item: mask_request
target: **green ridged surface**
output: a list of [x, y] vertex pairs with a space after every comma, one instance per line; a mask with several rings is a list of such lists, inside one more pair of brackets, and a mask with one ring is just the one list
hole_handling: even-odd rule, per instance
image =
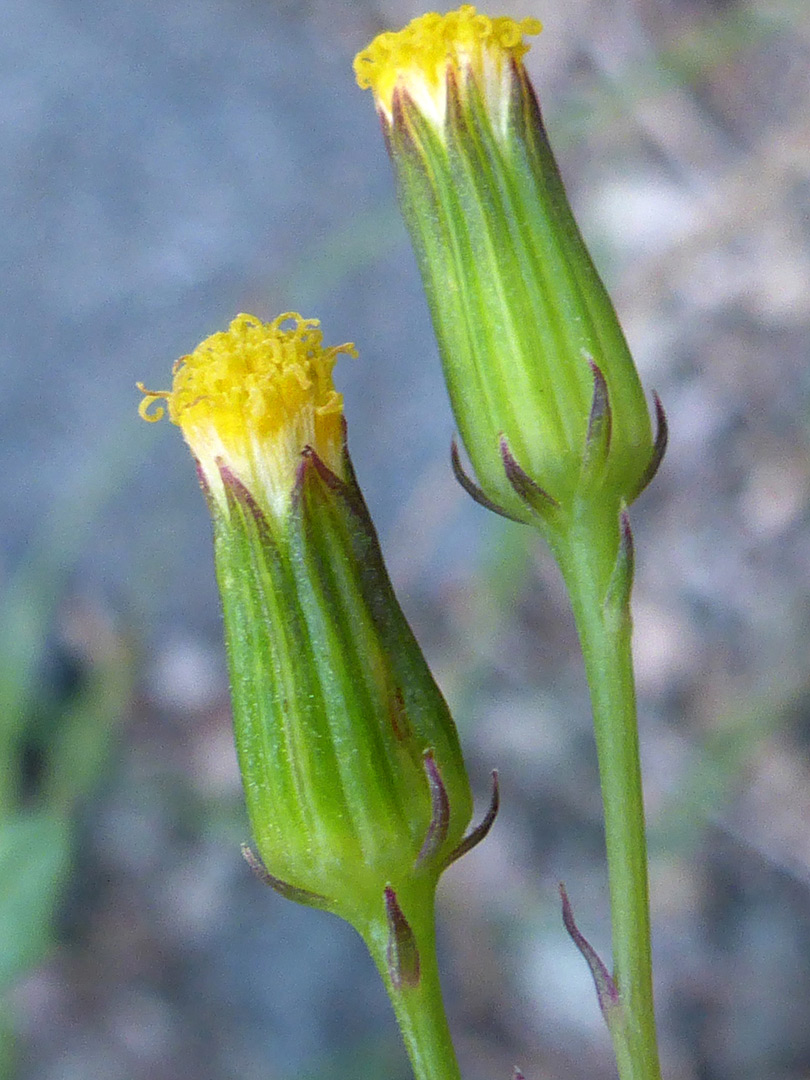
[[652, 452], [652, 435], [644, 393], [611, 302], [593, 266], [571, 212], [530, 85], [520, 67], [514, 72], [507, 129], [495, 132], [480, 91], [471, 75], [461, 87], [450, 81], [445, 129], [440, 133], [404, 94], [397, 94], [388, 143], [396, 167], [400, 199], [420, 265], [459, 430], [481, 484], [490, 499], [525, 519], [528, 513], [506, 481], [499, 452], [499, 435], [505, 434], [513, 454], [534, 481], [565, 504], [582, 484], [580, 473], [594, 384], [588, 356], [600, 366], [607, 382], [614, 419], [612, 448], [598, 486], [611, 492], [615, 503], [633, 497]]
[[[231, 483], [227, 513], [214, 509], [216, 562], [225, 619], [237, 746], [249, 813], [259, 853], [270, 873], [290, 885], [327, 898], [324, 904], [361, 928], [378, 917], [384, 887], [408, 888], [422, 879], [426, 897], [431, 896], [445, 856], [458, 844], [471, 817], [472, 799], [454, 724], [393, 594], [372, 525], [353, 478], [343, 484], [311, 456], [303, 461], [289, 521], [272, 529], [247, 492]], [[449, 797], [450, 820], [446, 842], [432, 860], [416, 869], [414, 864], [431, 822], [431, 795], [422, 759], [426, 750], [432, 750]]]

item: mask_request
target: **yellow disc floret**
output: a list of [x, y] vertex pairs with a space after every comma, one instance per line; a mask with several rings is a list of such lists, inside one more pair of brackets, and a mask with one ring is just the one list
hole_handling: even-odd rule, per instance
[[491, 18], [477, 13], [475, 6], [464, 4], [456, 11], [443, 15], [432, 13], [416, 18], [401, 31], [383, 33], [355, 57], [354, 68], [359, 87], [372, 89], [379, 108], [387, 119], [391, 119], [394, 91], [401, 86], [432, 119], [441, 120], [445, 111], [447, 68], [471, 67], [474, 73], [491, 82], [493, 73], [498, 81], [504, 67], [509, 61], [520, 61], [530, 47], [524, 40], [524, 36], [538, 34], [543, 27], [537, 19], [525, 18], [519, 22], [506, 16]]
[[175, 364], [172, 390], [155, 392], [138, 385], [144, 395], [139, 411], [145, 420], [158, 420], [165, 413], [164, 407], [152, 408], [157, 401], [165, 400], [170, 420], [179, 426], [202, 469], [209, 488], [220, 498], [224, 493], [221, 476], [222, 466], [242, 482], [265, 509], [281, 513], [288, 507], [302, 450], [311, 446], [331, 470], [342, 473], [342, 398], [333, 387], [332, 370], [338, 353], [356, 354], [351, 343], [324, 348], [318, 320], [305, 320], [296, 313], [284, 313], [268, 324], [243, 313], [235, 318], [226, 332], [215, 333]]

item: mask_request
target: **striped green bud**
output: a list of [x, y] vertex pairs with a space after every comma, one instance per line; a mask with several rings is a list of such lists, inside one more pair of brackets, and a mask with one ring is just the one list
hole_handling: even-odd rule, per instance
[[342, 402], [330, 379], [336, 355], [354, 347], [323, 348], [318, 323], [287, 314], [269, 324], [241, 315], [226, 333], [214, 335], [176, 365], [172, 391], [145, 392], [144, 413], [161, 397], [195, 455], [213, 519], [216, 566], [223, 607], [239, 764], [258, 856], [248, 856], [265, 880], [288, 897], [341, 914], [367, 937], [391, 935], [392, 982], [419, 978], [403, 927], [431, 908], [438, 875], [469, 844], [463, 838], [472, 810], [470, 789], [454, 723], [390, 587], [375, 532], [353, 473], [346, 446]]
[[560, 529], [584, 498], [617, 507], [633, 500], [650, 478], [663, 451], [663, 423], [654, 441], [644, 392], [614, 310], [575, 223], [522, 59], [529, 47], [524, 38], [542, 29], [536, 19], [487, 18], [467, 4], [454, 13], [424, 15], [398, 33], [383, 33], [354, 60], [358, 83], [373, 91], [396, 175], [401, 206], [413, 241], [428, 298], [456, 420], [480, 487], [465, 478], [456, 457], [457, 474], [478, 500], [522, 521], [540, 519]]

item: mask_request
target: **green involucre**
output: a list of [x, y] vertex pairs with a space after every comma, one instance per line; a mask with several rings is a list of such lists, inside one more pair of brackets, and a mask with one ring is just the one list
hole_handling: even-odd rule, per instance
[[[653, 453], [651, 426], [643, 390], [614, 311], [576, 226], [544, 129], [537, 101], [521, 65], [512, 68], [507, 126], [495, 128], [473, 74], [468, 71], [462, 85], [449, 73], [446, 121], [440, 131], [401, 90], [396, 92], [387, 141], [397, 172], [400, 200], [420, 264], [459, 430], [485, 495], [523, 521], [532, 516], [506, 479], [500, 444], [503, 437], [515, 459], [533, 480], [564, 507], [580, 496], [586, 484], [617, 507], [636, 496]], [[582, 469], [595, 383], [591, 362], [599, 368], [607, 385], [612, 421], [611, 443], [600, 473], [584, 479]]]
[[[305, 900], [338, 913], [362, 931], [379, 921], [386, 885], [410, 895], [415, 887], [430, 904], [437, 879], [472, 816], [471, 794], [454, 724], [390, 587], [372, 525], [347, 461], [345, 483], [308, 452], [302, 459], [291, 512], [283, 527], [271, 526], [251, 496], [233, 476], [224, 475], [228, 509], [214, 505], [215, 555], [225, 620], [237, 748], [249, 814], [258, 851], [270, 875]], [[449, 811], [437, 849], [419, 861], [435, 812], [426, 754], [441, 778]]]

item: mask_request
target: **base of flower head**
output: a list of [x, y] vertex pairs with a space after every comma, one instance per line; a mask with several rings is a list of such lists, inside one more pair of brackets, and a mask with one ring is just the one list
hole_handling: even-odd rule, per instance
[[[494, 501], [464, 472], [455, 439], [451, 445], [451, 465], [456, 479], [468, 494], [480, 505], [508, 519], [522, 523], [540, 520], [551, 528], [558, 527], [571, 498], [563, 501], [553, 495], [532, 476], [515, 457], [505, 435], [500, 434], [499, 450], [505, 476], [512, 489], [526, 508], [527, 516], [521, 517]], [[611, 403], [607, 383], [601, 370], [592, 359], [587, 358], [595, 381], [584, 445], [580, 460], [579, 481], [573, 495], [574, 501], [587, 500], [589, 491], [599, 498], [603, 492], [611, 490], [611, 441], [613, 428]], [[657, 393], [653, 392], [656, 421], [656, 433], [648, 462], [634, 486], [624, 493], [617, 485], [614, 495], [623, 506], [629, 505], [651, 482], [662, 462], [668, 442], [668, 429], [665, 411]]]

